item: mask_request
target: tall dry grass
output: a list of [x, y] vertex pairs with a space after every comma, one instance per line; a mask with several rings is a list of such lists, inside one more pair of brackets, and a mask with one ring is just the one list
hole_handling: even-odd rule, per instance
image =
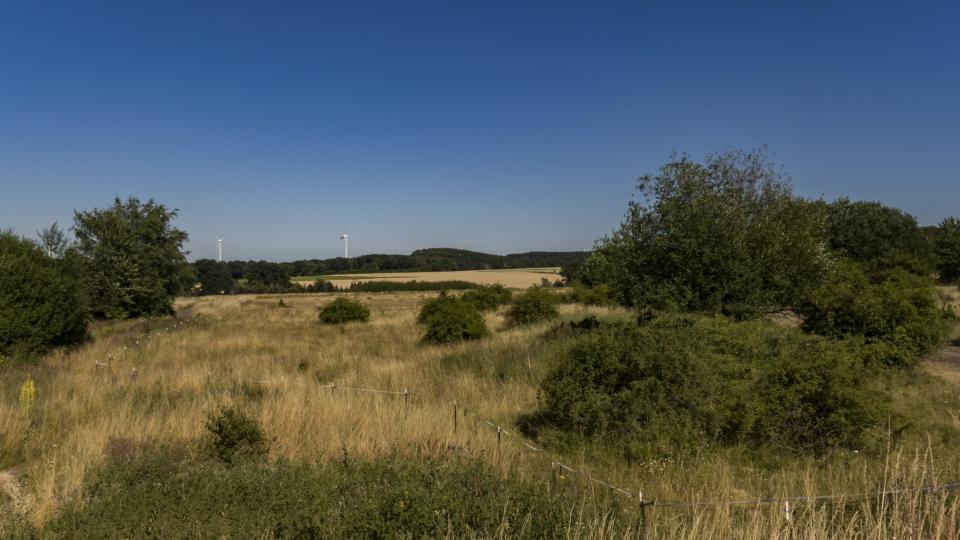
[[[492, 358], [507, 347], [529, 343], [544, 327], [504, 330], [478, 342], [442, 347], [421, 347], [415, 317], [421, 302], [432, 292], [353, 295], [371, 306], [371, 322], [341, 327], [320, 325], [315, 311], [334, 295], [284, 295], [285, 308], [277, 307], [277, 296], [211, 297], [183, 300], [179, 306], [205, 316], [177, 328], [175, 319], [97, 324], [94, 342], [77, 351], [53, 353], [34, 366], [8, 366], [0, 372], [0, 468], [12, 467], [19, 479], [19, 500], [0, 509], [0, 522], [18, 514], [38, 525], [51, 518], [65, 501], [77, 500], [88, 472], [99, 464], [111, 439], [136, 444], [164, 441], [192, 443], [201, 437], [206, 414], [225, 404], [239, 404], [257, 417], [272, 442], [269, 458], [316, 461], [337, 459], [343, 452], [370, 457], [393, 451], [415, 455], [469, 454], [492, 462], [506, 474], [540, 479], [551, 478], [554, 458], [650, 499], [703, 502], [803, 495], [854, 494], [959, 480], [960, 449], [941, 455], [942, 446], [933, 443], [891, 448], [881, 457], [845, 452], [823, 458], [798, 458], [773, 469], [745, 466], [734, 450], [711, 452], [678, 463], [665, 459], [633, 464], [621, 459], [599, 459], [587, 449], [545, 455], [530, 451], [516, 437], [513, 421], [537, 408], [536, 382], [548, 366], [529, 361], [527, 377], [492, 378], [469, 370], [442, 370], [441, 357], [460, 351]], [[797, 504], [788, 523], [781, 505], [646, 507], [647, 533], [666, 538], [959, 537], [957, 494], [904, 492], [892, 496]], [[638, 518], [637, 498], [625, 498], [569, 472], [555, 476], [557, 482], [575, 485], [583, 494], [622, 508], [627, 520]], [[610, 538], [612, 516], [571, 516], [571, 537]], [[28, 374], [37, 382], [33, 416], [22, 415], [16, 390]], [[412, 392], [410, 397], [350, 391], [346, 386]], [[495, 431], [475, 417], [501, 424], [509, 433], [498, 448]], [[453, 400], [469, 410], [474, 419], [461, 417], [454, 433]], [[566, 316], [610, 311], [606, 308], [563, 307]], [[492, 329], [503, 326], [502, 313], [487, 315]]]

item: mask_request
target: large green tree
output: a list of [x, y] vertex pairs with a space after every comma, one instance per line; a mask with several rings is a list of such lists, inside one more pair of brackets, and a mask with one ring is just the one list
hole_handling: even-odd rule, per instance
[[918, 225], [916, 218], [900, 209], [887, 206], [879, 202], [851, 201], [846, 198], [840, 198], [826, 205], [828, 243], [830, 248], [850, 259], [864, 264], [869, 268], [880, 270], [899, 267], [918, 274], [929, 274], [933, 266], [933, 247], [928, 236]]
[[960, 218], [950, 217], [941, 222], [936, 232], [935, 248], [938, 261], [938, 268], [940, 279], [948, 283], [960, 283]]
[[83, 285], [73, 271], [68, 254], [62, 253], [62, 257], [52, 257], [34, 242], [19, 237], [8, 231], [0, 231], [0, 356], [40, 354], [54, 347], [79, 343], [86, 339], [89, 316]]
[[232, 293], [235, 287], [235, 281], [227, 264], [209, 259], [201, 259], [196, 261], [193, 265], [200, 285], [201, 292], [206, 295], [223, 293], [228, 294]]
[[824, 219], [817, 206], [794, 196], [788, 179], [770, 163], [762, 149], [753, 152], [731, 151], [707, 157], [704, 163], [695, 163], [687, 155], [676, 156], [656, 174], [639, 178], [636, 198], [631, 202], [621, 228], [602, 242], [580, 271], [586, 282], [608, 282], [617, 298], [624, 304], [733, 314], [748, 317], [764, 311], [792, 306], [820, 281], [829, 257], [822, 243]]
[[135, 197], [122, 201], [118, 196], [111, 207], [75, 213], [75, 232], [78, 250], [85, 258], [94, 314], [101, 317], [120, 318], [162, 315], [172, 313], [173, 299], [180, 289], [186, 263], [183, 247], [188, 235], [170, 224], [178, 212], [152, 200], [143, 203]]

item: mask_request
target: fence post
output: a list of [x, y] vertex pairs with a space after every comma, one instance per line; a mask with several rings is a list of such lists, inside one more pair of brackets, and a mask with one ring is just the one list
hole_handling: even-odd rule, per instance
[[500, 454], [501, 438], [501, 433], [502, 431], [500, 426], [498, 424], [496, 433], [497, 435], [497, 453], [498, 459]]
[[404, 410], [406, 411], [408, 404], [409, 393], [407, 389], [405, 388], [403, 392], [404, 396]]
[[792, 517], [790, 504], [789, 500], [784, 502], [785, 508], [785, 518], [788, 523], [790, 522]]
[[454, 434], [457, 434], [458, 428], [458, 421], [457, 404], [456, 400], [453, 400], [453, 420]]
[[646, 527], [647, 523], [645, 515], [645, 508], [646, 504], [643, 499], [643, 492], [639, 490], [638, 494], [640, 509], [640, 525], [639, 529], [640, 537], [645, 539], [646, 535]]

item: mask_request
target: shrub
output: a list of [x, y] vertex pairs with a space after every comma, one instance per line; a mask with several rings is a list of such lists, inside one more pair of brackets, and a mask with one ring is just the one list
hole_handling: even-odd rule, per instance
[[471, 304], [459, 299], [447, 297], [441, 301], [436, 303], [432, 312], [426, 319], [426, 330], [421, 342], [429, 344], [443, 344], [481, 338], [490, 334], [482, 314]]
[[210, 413], [205, 426], [206, 432], [206, 439], [203, 443], [203, 447], [209, 455], [226, 463], [233, 463], [238, 460], [264, 457], [268, 450], [268, 445], [265, 435], [257, 422], [235, 407], [222, 407], [218, 413]]
[[62, 259], [51, 258], [32, 242], [18, 237], [11, 233], [0, 231], [0, 356], [39, 355], [55, 347], [76, 344], [86, 340], [89, 315], [84, 287], [71, 270], [71, 253]]
[[760, 320], [737, 324], [724, 318], [660, 317], [644, 326], [616, 325], [585, 333], [573, 348], [545, 378], [540, 387], [544, 405], [541, 420], [568, 433], [617, 441], [641, 454], [692, 452], [716, 443], [757, 447], [767, 445], [799, 451], [820, 450], [836, 445], [857, 446], [864, 442], [868, 431], [883, 418], [883, 393], [872, 393], [877, 378], [864, 368], [857, 348]]
[[442, 290], [437, 297], [426, 301], [421, 307], [421, 309], [416, 319], [417, 323], [423, 324], [427, 322], [431, 316], [438, 312], [440, 308], [440, 306], [446, 303], [455, 301], [456, 299], [448, 294], [446, 290]]
[[568, 295], [569, 300], [575, 303], [600, 306], [613, 304], [612, 297], [609, 285], [605, 283], [599, 283], [592, 287], [587, 287], [580, 284], [574, 284], [571, 291]]
[[804, 319], [803, 328], [809, 332], [836, 338], [859, 338], [869, 345], [883, 363], [903, 367], [912, 365], [922, 356], [932, 351], [946, 339], [950, 326], [951, 314], [938, 304], [935, 287], [931, 278], [918, 276], [898, 268], [868, 275], [861, 266], [855, 263], [839, 261], [827, 282], [816, 290], [809, 299], [796, 309]]
[[368, 320], [370, 316], [370, 310], [364, 305], [358, 301], [346, 298], [341, 296], [325, 306], [320, 310], [319, 317], [322, 323], [327, 324], [340, 324], [355, 321], [363, 322]]
[[494, 310], [501, 306], [510, 302], [512, 297], [511, 292], [503, 286], [498, 284], [482, 286], [476, 289], [466, 291], [461, 297], [462, 300], [473, 305], [480, 311], [485, 311]]
[[508, 326], [516, 326], [532, 324], [557, 318], [559, 314], [555, 305], [561, 300], [555, 293], [543, 287], [535, 286], [515, 297], [509, 310], [506, 315]]

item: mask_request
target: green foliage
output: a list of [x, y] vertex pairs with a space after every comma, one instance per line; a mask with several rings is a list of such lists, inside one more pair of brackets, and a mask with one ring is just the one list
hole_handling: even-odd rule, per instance
[[352, 283], [347, 290], [350, 292], [385, 292], [408, 291], [434, 291], [471, 289], [478, 288], [478, 284], [470, 282], [457, 280], [440, 281], [434, 282], [412, 280], [405, 282], [379, 281], [364, 281]]
[[0, 231], [0, 356], [32, 356], [41, 354], [55, 347], [76, 344], [86, 340], [89, 315], [85, 291], [78, 276], [76, 254], [61, 250], [62, 258], [56, 259], [50, 257], [38, 246], [29, 240], [20, 238], [9, 232]]
[[862, 263], [871, 268], [882, 269], [899, 267], [918, 274], [929, 274], [933, 265], [932, 243], [918, 225], [914, 217], [899, 209], [886, 206], [879, 202], [851, 201], [844, 197], [826, 205], [827, 227], [827, 237], [830, 248], [850, 259]]
[[921, 356], [930, 352], [943, 343], [949, 332], [951, 316], [938, 302], [932, 278], [912, 274], [900, 268], [869, 274], [857, 263], [838, 261], [828, 280], [811, 295], [809, 299], [798, 307], [796, 312], [804, 318], [803, 328], [810, 332], [836, 338], [862, 338], [866, 344], [871, 345], [877, 359], [884, 364], [905, 367], [915, 364]]
[[195, 269], [200, 286], [200, 292], [205, 295], [220, 294], [233, 294], [236, 283], [228, 266], [224, 263], [215, 261], [210, 259], [201, 259], [192, 264]]
[[450, 302], [454, 302], [457, 298], [449, 296], [447, 290], [441, 290], [438, 296], [424, 302], [416, 319], [417, 323], [423, 324], [427, 322], [429, 318], [438, 312], [442, 304]]
[[515, 297], [506, 315], [507, 325], [512, 326], [519, 326], [537, 323], [557, 318], [559, 314], [556, 307], [560, 300], [557, 294], [546, 288], [538, 286], [533, 286]]
[[817, 451], [836, 445], [858, 447], [866, 442], [868, 431], [884, 418], [885, 404], [882, 392], [874, 392], [878, 379], [864, 368], [859, 349], [761, 320], [737, 323], [725, 318], [700, 318], [689, 316], [667, 316], [652, 320], [644, 326], [612, 325], [588, 331], [546, 377], [540, 387], [544, 405], [539, 421], [572, 434], [617, 442], [634, 454], [663, 455], [701, 451], [716, 444], [772, 447], [797, 451]]
[[[492, 538], [506, 535], [518, 538], [560, 538], [568, 536], [569, 516], [583, 505], [588, 516], [597, 511], [598, 502], [581, 500], [563, 490], [548, 491], [543, 485], [518, 481], [514, 475], [501, 475], [490, 466], [476, 460], [404, 460], [390, 456], [359, 462], [347, 459], [328, 464], [244, 462], [227, 468], [216, 463], [191, 461], [174, 450], [152, 450], [141, 456], [120, 456], [109, 459], [104, 466], [90, 474], [81, 501], [66, 501], [64, 509], [35, 535], [54, 538], [318, 538]], [[625, 531], [613, 526], [610, 534], [623, 536]]]
[[587, 305], [594, 305], [598, 306], [609, 305], [613, 303], [612, 295], [610, 287], [607, 283], [599, 283], [591, 287], [588, 287], [578, 283], [574, 283], [568, 297], [569, 301], [576, 303]]
[[935, 249], [938, 262], [937, 267], [940, 279], [947, 283], [955, 283], [960, 284], [960, 219], [951, 216], [940, 223], [935, 234]]
[[349, 322], [364, 322], [368, 320], [370, 316], [370, 309], [360, 302], [341, 296], [320, 309], [319, 317], [321, 322], [325, 324], [341, 324]]
[[732, 151], [708, 157], [702, 165], [682, 156], [663, 166], [656, 176], [643, 176], [638, 182], [638, 199], [630, 203], [624, 223], [614, 235], [600, 243], [597, 254], [589, 257], [581, 270], [581, 278], [586, 284], [609, 283], [616, 299], [623, 304], [715, 313], [735, 312], [741, 316], [752, 316], [766, 310], [792, 306], [816, 286], [827, 261], [822, 244], [824, 220], [818, 207], [793, 196], [789, 181], [770, 164], [762, 151], [747, 153]]
[[426, 344], [444, 344], [481, 338], [490, 334], [482, 314], [474, 305], [458, 298], [442, 297], [427, 303], [421, 311], [422, 316], [427, 308], [427, 304], [431, 306], [424, 320], [426, 327], [422, 342]]
[[247, 459], [259, 459], [266, 456], [268, 449], [268, 442], [259, 424], [236, 407], [223, 407], [216, 413], [209, 413], [205, 427], [207, 436], [203, 442], [203, 448], [208, 455], [228, 464]]
[[75, 212], [75, 230], [78, 251], [87, 261], [86, 273], [91, 293], [94, 316], [121, 319], [131, 317], [173, 314], [173, 299], [180, 289], [183, 266], [187, 264], [182, 249], [187, 233], [173, 227], [171, 223], [177, 212], [151, 200], [144, 203], [133, 197], [124, 202], [117, 197], [111, 207], [87, 212]]
[[512, 298], [511, 292], [503, 286], [498, 284], [482, 286], [464, 293], [461, 297], [463, 301], [473, 305], [480, 311], [487, 311], [494, 310], [510, 302]]
[[856, 447], [864, 443], [866, 433], [882, 419], [883, 401], [869, 391], [874, 380], [864, 369], [857, 350], [761, 320], [737, 323], [722, 318], [706, 319], [678, 316], [658, 318], [645, 326], [613, 325], [587, 333], [540, 385], [544, 404], [542, 421], [571, 433], [616, 441], [634, 455], [676, 454], [698, 451], [715, 444], [764, 446], [801, 451], [818, 451], [836, 445]]

